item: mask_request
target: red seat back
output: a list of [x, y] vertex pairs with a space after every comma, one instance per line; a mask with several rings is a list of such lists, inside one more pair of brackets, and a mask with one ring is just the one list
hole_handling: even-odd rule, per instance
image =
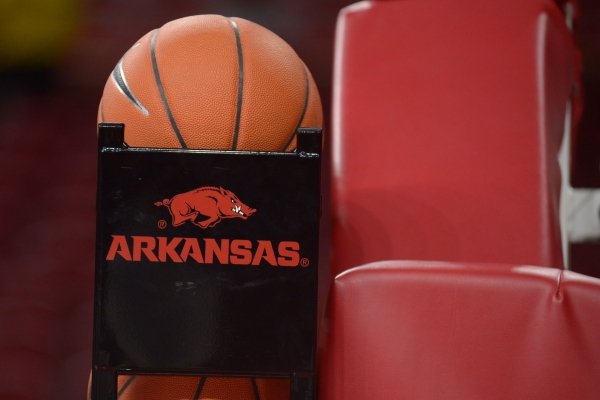
[[549, 400], [560, 399], [597, 400], [600, 396], [600, 280], [557, 269], [535, 267], [475, 265], [444, 263], [398, 261], [377, 263], [347, 271], [336, 278], [331, 296], [327, 356], [321, 377], [323, 400], [372, 399], [384, 400], [409, 399], [504, 400], [508, 399]]
[[564, 128], [565, 110], [576, 74], [576, 51], [560, 10], [552, 0], [519, 0], [503, 1], [456, 0], [452, 1], [378, 1], [358, 3], [343, 10], [338, 19], [334, 83], [333, 144], [333, 268], [337, 272], [368, 262], [384, 259], [417, 259], [562, 265], [557, 202], [561, 183], [557, 155]]

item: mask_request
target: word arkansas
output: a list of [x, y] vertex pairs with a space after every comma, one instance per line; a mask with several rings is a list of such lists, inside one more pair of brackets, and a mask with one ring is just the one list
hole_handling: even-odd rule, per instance
[[292, 241], [282, 241], [276, 244], [271, 241], [263, 240], [224, 239], [175, 237], [171, 238], [163, 237], [112, 235], [112, 240], [106, 257], [106, 261], [114, 261], [120, 259], [132, 262], [140, 261], [182, 263], [193, 261], [200, 264], [212, 264], [216, 262], [220, 264], [245, 265], [259, 265], [264, 262], [272, 266], [289, 267], [297, 267], [300, 262], [300, 243]]

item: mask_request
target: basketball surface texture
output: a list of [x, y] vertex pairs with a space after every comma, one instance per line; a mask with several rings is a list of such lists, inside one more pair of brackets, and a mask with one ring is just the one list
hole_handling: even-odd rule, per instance
[[290, 46], [271, 31], [247, 20], [213, 15], [202, 15], [178, 19], [146, 34], [125, 53], [106, 83], [98, 114], [99, 122], [125, 122], [125, 142], [131, 147], [151, 147], [230, 150], [293, 151], [296, 145], [295, 133], [298, 127], [322, 127], [322, 113], [318, 90], [308, 69]]
[[289, 398], [289, 380], [276, 378], [272, 379], [227, 378], [180, 376], [139, 376], [120, 376], [118, 382], [119, 391], [118, 400], [125, 400], [246, 400], [285, 400]]
[[[128, 50], [118, 63], [106, 83], [98, 114], [98, 122], [125, 123], [125, 142], [132, 147], [177, 148], [252, 151], [293, 151], [296, 146], [296, 132], [299, 127], [322, 127], [322, 111], [318, 90], [308, 69], [290, 46], [271, 31], [247, 20], [213, 15], [202, 15], [178, 19], [146, 34]], [[202, 399], [237, 400], [284, 400], [289, 398], [289, 381], [284, 379], [219, 378], [149, 376], [119, 377], [119, 400], [161, 400]]]

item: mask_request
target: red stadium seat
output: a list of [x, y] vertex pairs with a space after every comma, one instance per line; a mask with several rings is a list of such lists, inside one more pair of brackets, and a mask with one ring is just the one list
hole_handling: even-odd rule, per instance
[[333, 269], [337, 272], [368, 262], [384, 259], [428, 259], [454, 261], [516, 263], [563, 266], [557, 210], [561, 176], [556, 158], [564, 129], [565, 110], [577, 75], [577, 52], [563, 14], [552, 0], [504, 1], [455, 0], [451, 1], [365, 1], [345, 8], [339, 16], [335, 60], [333, 126]]
[[554, 0], [561, 9], [565, 15], [567, 20], [571, 20], [567, 23], [575, 24], [579, 22], [581, 11], [581, 6], [579, 0]]
[[[367, 399], [545, 400], [564, 399], [592, 400], [600, 397], [600, 280], [556, 268], [534, 267], [525, 265], [562, 266], [558, 211], [561, 174], [556, 160], [563, 133], [567, 106], [578, 77], [578, 53], [557, 3], [550, 0], [473, 1], [391, 1], [360, 2], [343, 10], [338, 21], [334, 83], [333, 146], [333, 267], [338, 273], [330, 296], [320, 383], [322, 400]], [[362, 264], [385, 259], [419, 260], [415, 261], [384, 261], [353, 268]]]
[[501, 400], [512, 399], [545, 400], [564, 399], [597, 400], [600, 396], [600, 280], [567, 271], [538, 267], [399, 261], [377, 263], [349, 270], [336, 278], [330, 300], [330, 326], [327, 356], [321, 377], [322, 400], [370, 399], [386, 400], [390, 399]]

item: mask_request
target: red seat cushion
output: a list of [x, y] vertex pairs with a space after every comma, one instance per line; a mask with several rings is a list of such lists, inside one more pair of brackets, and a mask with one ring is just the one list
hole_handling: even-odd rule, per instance
[[481, 400], [531, 399], [547, 400], [560, 399], [597, 400], [600, 396], [600, 280], [556, 269], [538, 267], [401, 261], [390, 261], [372, 264], [347, 271], [336, 278], [329, 306], [328, 352], [321, 374], [322, 396], [326, 400], [361, 399], [434, 399]]
[[338, 21], [334, 82], [333, 139], [333, 229], [334, 269], [338, 272], [363, 263], [384, 259], [426, 259], [460, 261], [518, 263], [562, 266], [557, 208], [560, 179], [557, 154], [563, 132], [566, 104], [576, 77], [576, 51], [560, 10], [552, 0], [505, 1], [455, 0], [451, 1], [382, 1], [358, 3], [343, 10]]

